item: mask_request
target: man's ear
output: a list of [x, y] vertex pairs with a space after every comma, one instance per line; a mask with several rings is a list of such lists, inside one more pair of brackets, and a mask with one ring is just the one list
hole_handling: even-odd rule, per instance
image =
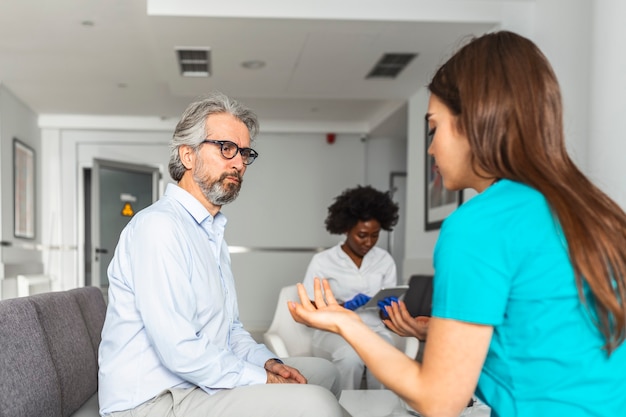
[[189, 169], [193, 168], [195, 163], [196, 153], [189, 145], [181, 145], [178, 150], [180, 159], [185, 168]]

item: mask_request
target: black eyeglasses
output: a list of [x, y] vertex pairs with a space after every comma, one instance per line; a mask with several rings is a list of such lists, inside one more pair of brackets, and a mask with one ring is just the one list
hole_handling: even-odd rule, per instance
[[221, 153], [224, 158], [229, 159], [233, 159], [240, 152], [244, 165], [248, 165], [252, 164], [259, 155], [256, 151], [250, 148], [241, 148], [235, 143], [231, 141], [225, 140], [214, 140], [206, 139], [200, 143], [207, 143], [216, 144], [220, 146]]

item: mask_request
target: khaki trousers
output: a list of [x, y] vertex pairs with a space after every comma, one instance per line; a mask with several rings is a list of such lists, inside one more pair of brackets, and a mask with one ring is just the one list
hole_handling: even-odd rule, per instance
[[240, 387], [223, 391], [210, 395], [197, 387], [185, 389], [172, 388], [133, 409], [120, 412], [110, 413], [111, 417], [276, 417], [344, 417], [349, 415], [338, 403], [337, 398], [339, 394], [339, 376], [335, 367], [327, 360], [316, 358], [294, 358], [283, 358], [285, 363], [299, 370], [308, 380], [309, 384], [264, 384]]

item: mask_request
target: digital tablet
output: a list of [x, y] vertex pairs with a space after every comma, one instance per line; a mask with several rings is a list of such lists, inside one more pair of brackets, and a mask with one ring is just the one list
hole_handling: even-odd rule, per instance
[[399, 286], [386, 288], [383, 288], [362, 307], [365, 308], [378, 308], [378, 302], [388, 297], [394, 296], [400, 299], [402, 295], [404, 295], [410, 286], [406, 285]]

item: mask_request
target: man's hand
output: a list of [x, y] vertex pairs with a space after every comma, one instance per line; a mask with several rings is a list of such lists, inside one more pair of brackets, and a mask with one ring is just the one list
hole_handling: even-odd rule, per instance
[[425, 341], [428, 332], [428, 328], [430, 317], [420, 316], [413, 318], [408, 311], [404, 302], [402, 301], [393, 301], [390, 305], [384, 307], [389, 317], [388, 319], [383, 320], [384, 324], [390, 329], [401, 336], [407, 337], [412, 336], [421, 341]]
[[296, 369], [281, 363], [273, 359], [269, 359], [264, 365], [267, 375], [267, 383], [291, 383], [306, 384], [307, 382], [306, 378]]

